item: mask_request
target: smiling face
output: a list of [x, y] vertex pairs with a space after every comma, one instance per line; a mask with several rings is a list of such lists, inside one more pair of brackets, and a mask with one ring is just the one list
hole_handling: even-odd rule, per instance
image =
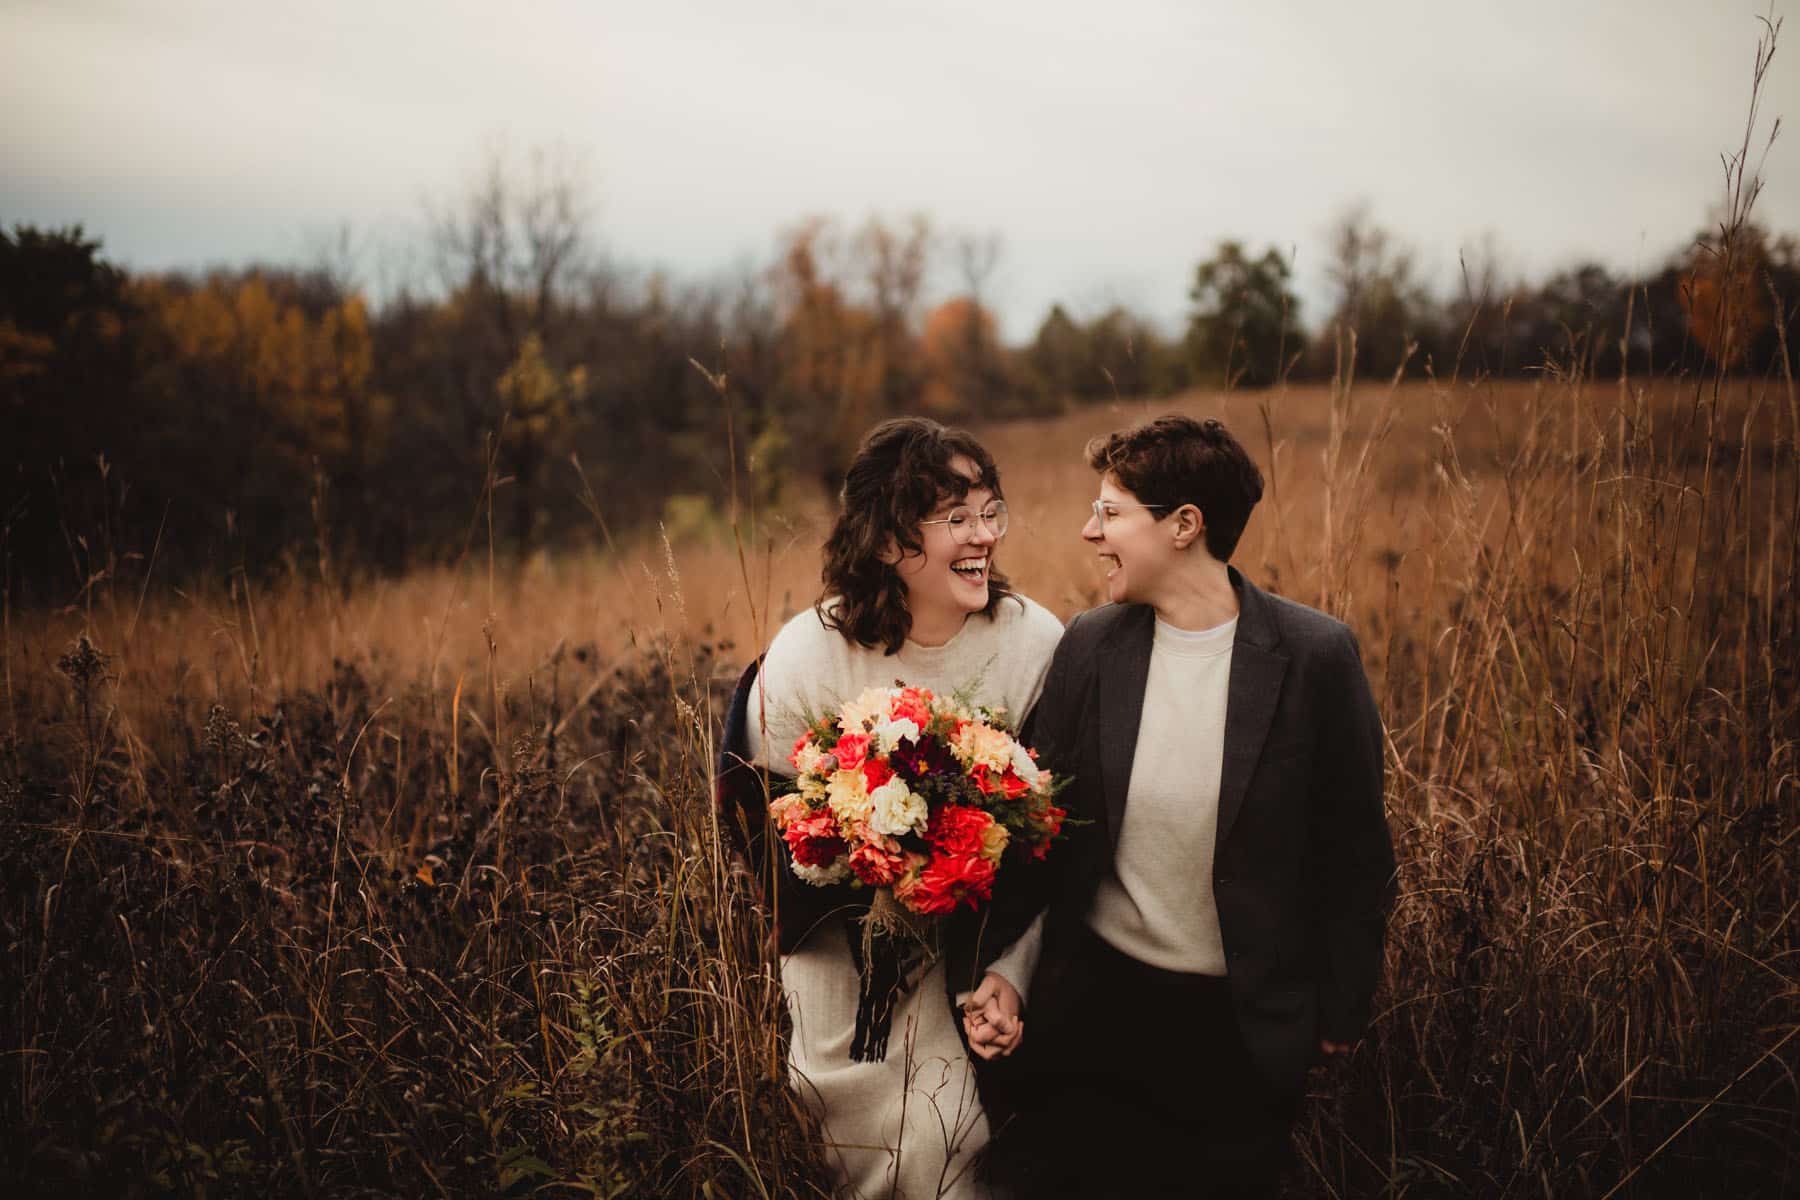
[[951, 463], [956, 472], [972, 482], [965, 496], [944, 498], [927, 517], [919, 532], [922, 551], [904, 555], [895, 566], [906, 592], [906, 605], [916, 628], [922, 631], [956, 625], [969, 614], [981, 611], [988, 606], [993, 553], [999, 539], [979, 518], [968, 523], [966, 543], [959, 543], [949, 524], [943, 523], [953, 510], [963, 506], [978, 514], [998, 498], [992, 490], [974, 483], [981, 473], [975, 462], [959, 455]]
[[1103, 524], [1098, 517], [1090, 516], [1080, 534], [1094, 548], [1106, 572], [1107, 598], [1114, 603], [1156, 603], [1164, 578], [1182, 555], [1176, 544], [1175, 518], [1156, 519], [1164, 514], [1145, 507], [1109, 473], [1102, 477], [1097, 496], [1107, 516]]
[[896, 654], [908, 641], [937, 646], [955, 636], [972, 610], [991, 615], [1012, 589], [991, 561], [997, 530], [970, 523], [960, 541], [942, 520], [959, 505], [986, 507], [1000, 503], [1000, 475], [991, 455], [972, 435], [922, 417], [901, 417], [882, 422], [866, 435], [844, 475], [837, 514], [823, 548], [821, 616], [851, 643]]

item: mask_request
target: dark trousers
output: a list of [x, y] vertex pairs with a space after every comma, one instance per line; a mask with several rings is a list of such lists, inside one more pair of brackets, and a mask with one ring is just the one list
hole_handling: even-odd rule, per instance
[[1033, 998], [1020, 1051], [984, 1071], [984, 1096], [997, 1131], [990, 1148], [990, 1174], [1018, 1197], [1274, 1197], [1287, 1158], [1299, 1098], [1275, 1095], [1242, 1044], [1227, 979], [1163, 971], [1123, 954], [1083, 927], [1072, 953], [1075, 959], [1059, 997]]

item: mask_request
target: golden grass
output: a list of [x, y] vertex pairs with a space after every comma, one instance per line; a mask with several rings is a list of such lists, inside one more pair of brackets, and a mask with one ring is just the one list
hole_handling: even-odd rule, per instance
[[[803, 495], [781, 513], [738, 513], [739, 539], [490, 562], [329, 588], [298, 568], [277, 582], [101, 581], [75, 611], [7, 614], [4, 824], [7, 1052], [19, 1071], [1, 1168], [93, 1187], [117, 1180], [331, 1195], [364, 1187], [476, 1195], [521, 1186], [684, 1195], [815, 1194], [815, 1133], [782, 1084], [781, 1009], [762, 914], [725, 854], [706, 790], [720, 688], [781, 620], [813, 599], [827, 504]], [[1800, 405], [1787, 381], [1713, 385], [1546, 377], [1542, 385], [1417, 383], [1183, 397], [1168, 408], [1223, 417], [1260, 459], [1272, 483], [1236, 559], [1254, 579], [1348, 619], [1358, 631], [1388, 726], [1388, 804], [1402, 868], [1381, 1008], [1365, 1047], [1306, 1111], [1293, 1190], [1304, 1195], [1787, 1194], [1800, 1178], [1796, 799], [1800, 642], [1794, 596]], [[1017, 516], [1001, 559], [1020, 587], [1064, 615], [1093, 602], [1099, 578], [1077, 534], [1095, 484], [1079, 453], [1087, 437], [1164, 408], [1128, 404], [985, 428]]]
[[[115, 701], [129, 732], [156, 726], [172, 698], [192, 716], [215, 704], [250, 705], [326, 683], [339, 662], [369, 664], [392, 683], [442, 688], [485, 677], [491, 631], [499, 689], [528, 689], [559, 653], [585, 648], [613, 664], [666, 636], [724, 642], [741, 658], [818, 594], [818, 551], [831, 521], [829, 498], [803, 486], [779, 513], [738, 512], [738, 531], [669, 546], [655, 530], [639, 533], [614, 551], [544, 551], [523, 562], [490, 563], [479, 549], [458, 566], [419, 570], [399, 579], [353, 580], [347, 589], [324, 587], [303, 562], [275, 580], [102, 581], [64, 611], [13, 614], [6, 655], [20, 677], [43, 674], [82, 631], [118, 656]], [[1444, 615], [1477, 550], [1520, 532], [1522, 503], [1558, 507], [1552, 526], [1531, 531], [1535, 570], [1565, 586], [1578, 568], [1559, 552], [1605, 499], [1590, 478], [1586, 497], [1522, 497], [1504, 462], [1521, 453], [1595, 454], [1616, 441], [1616, 385], [1557, 386], [1510, 382], [1455, 386], [1415, 381], [1395, 387], [1365, 384], [1341, 396], [1328, 384], [1267, 393], [1192, 393], [1167, 402], [1117, 403], [1050, 419], [997, 424], [979, 431], [998, 459], [1015, 520], [999, 559], [1016, 586], [1065, 618], [1100, 599], [1100, 573], [1079, 534], [1096, 482], [1081, 453], [1088, 438], [1165, 411], [1219, 417], [1245, 442], [1266, 472], [1269, 487], [1233, 560], [1262, 585], [1352, 618], [1367, 639]], [[1669, 384], [1627, 401], [1647, 414], [1642, 434], [1675, 448], [1693, 421], [1683, 389]], [[1763, 388], [1745, 385], [1730, 403], [1757, 413], [1743, 437], [1768, 443], [1782, 414]], [[1372, 668], [1379, 682], [1385, 664], [1378, 644]]]

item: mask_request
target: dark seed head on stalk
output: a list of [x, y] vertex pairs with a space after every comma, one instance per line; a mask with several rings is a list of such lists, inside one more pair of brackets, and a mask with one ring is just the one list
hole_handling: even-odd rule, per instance
[[102, 678], [111, 657], [100, 650], [82, 633], [71, 649], [57, 660], [57, 668], [74, 683], [78, 691], [85, 692], [98, 680]]

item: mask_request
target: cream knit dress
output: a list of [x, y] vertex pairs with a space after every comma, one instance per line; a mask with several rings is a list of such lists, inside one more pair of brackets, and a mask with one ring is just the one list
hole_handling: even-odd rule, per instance
[[[942, 962], [932, 967], [895, 1007], [885, 1061], [860, 1063], [849, 1058], [860, 982], [840, 920], [827, 920], [780, 966], [794, 1032], [790, 1045], [790, 1078], [823, 1118], [843, 1197], [926, 1199], [943, 1196], [971, 1200], [988, 1195], [975, 1176], [974, 1158], [990, 1135], [946, 990]], [[1016, 726], [1035, 700], [1063, 627], [1053, 614], [1026, 598], [1003, 598], [993, 618], [972, 614], [954, 639], [939, 647], [922, 647], [909, 641], [894, 655], [855, 645], [806, 609], [786, 624], [771, 644], [760, 673], [762, 716], [753, 693], [749, 723], [752, 755], [778, 772], [793, 773], [785, 755], [810, 716], [827, 714], [866, 689], [903, 683], [943, 694], [966, 693], [974, 703], [997, 708]], [[1022, 987], [1035, 954], [1035, 929], [995, 968]]]

